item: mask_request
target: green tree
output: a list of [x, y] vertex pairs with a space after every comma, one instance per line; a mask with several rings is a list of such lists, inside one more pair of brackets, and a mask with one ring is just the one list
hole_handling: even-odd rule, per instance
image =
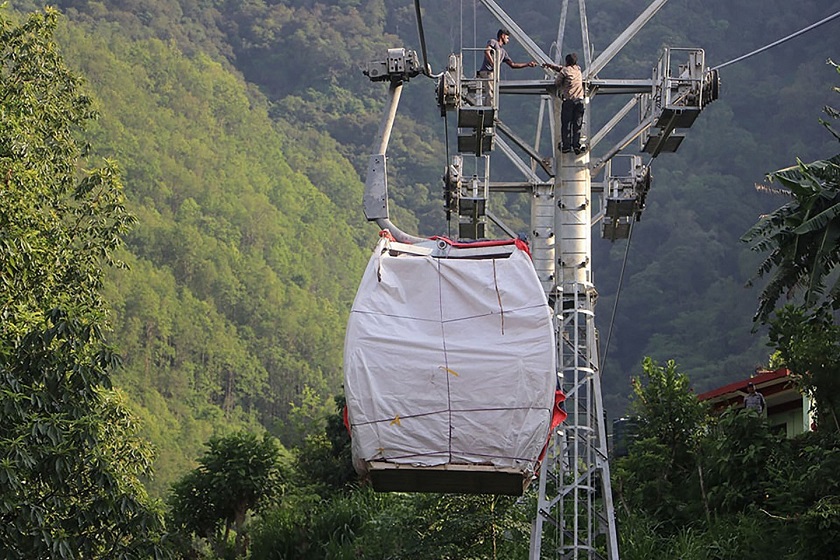
[[246, 526], [248, 514], [259, 512], [280, 496], [285, 475], [282, 461], [283, 451], [274, 437], [264, 435], [261, 440], [255, 434], [242, 432], [223, 437], [213, 437], [208, 443], [208, 450], [199, 461], [199, 467], [186, 475], [174, 485], [171, 500], [172, 516], [175, 523], [186, 535], [193, 534], [210, 540], [220, 556], [226, 548], [232, 530], [236, 531], [234, 552], [244, 555], [247, 551]]
[[840, 327], [834, 323], [832, 315], [823, 309], [809, 315], [804, 309], [791, 306], [785, 306], [777, 312], [771, 323], [769, 335], [770, 342], [777, 350], [785, 365], [792, 371], [792, 375], [800, 389], [812, 399], [819, 429], [840, 432]]
[[[616, 462], [614, 488], [618, 494], [619, 539], [623, 558], [681, 558], [689, 560], [764, 558], [771, 554], [794, 559], [798, 530], [786, 521], [811, 508], [812, 500], [804, 497], [803, 482], [813, 483], [810, 453], [793, 452], [782, 436], [772, 434], [766, 422], [753, 412], [727, 412], [719, 419], [708, 418], [704, 407], [689, 390], [687, 377], [679, 372], [672, 361], [663, 368], [647, 359], [643, 365], [644, 381], [634, 380], [633, 409], [639, 414], [640, 438], [630, 446], [630, 453]], [[821, 489], [832, 488], [831, 484], [823, 483]], [[802, 535], [808, 534], [809, 526], [801, 530]], [[814, 512], [825, 514], [829, 507]]]
[[649, 357], [642, 363], [642, 375], [632, 380], [633, 392], [630, 407], [638, 421], [638, 440], [630, 446], [630, 455], [618, 462], [616, 472], [617, 489], [620, 501], [628, 511], [637, 508], [661, 519], [671, 530], [685, 522], [702, 514], [703, 495], [702, 472], [697, 461], [697, 455], [707, 417], [705, 405], [699, 401], [691, 389], [688, 377], [679, 371], [676, 363], [672, 359], [662, 367]]
[[[752, 244], [753, 251], [770, 253], [759, 267], [756, 278], [772, 273], [771, 278], [760, 295], [758, 308], [754, 320], [766, 323], [781, 296], [789, 296], [801, 289], [805, 307], [813, 308], [820, 304], [840, 309], [840, 279], [830, 275], [840, 263], [840, 154], [833, 157], [808, 164], [798, 161], [796, 166], [773, 172], [767, 175], [768, 182], [777, 182], [790, 192], [793, 200], [764, 217], [742, 236], [742, 241]], [[835, 120], [840, 114], [836, 109], [826, 106], [824, 111]], [[838, 134], [827, 121], [820, 120], [832, 135], [840, 141]], [[840, 66], [830, 62], [840, 75]], [[840, 94], [840, 87], [835, 89]]]
[[711, 508], [718, 514], [740, 512], [751, 506], [763, 507], [767, 490], [774, 484], [773, 475], [786, 448], [785, 436], [771, 432], [765, 420], [753, 410], [742, 410], [730, 409], [723, 414], [714, 425], [709, 426], [709, 432], [706, 436], [700, 459], [704, 466], [705, 483], [707, 491], [706, 498]]
[[794, 552], [790, 558], [804, 559], [837, 558], [840, 554], [840, 502], [837, 498], [840, 494], [840, 479], [837, 474], [840, 463], [840, 434], [824, 430], [804, 434], [777, 447], [772, 459], [756, 474], [758, 478], [767, 480], [762, 498], [766, 518], [777, 525], [776, 532], [786, 533], [787, 546]]
[[302, 445], [296, 451], [296, 471], [300, 477], [299, 487], [310, 486], [316, 492], [325, 496], [348, 488], [359, 479], [352, 464], [351, 442], [350, 436], [343, 420], [345, 396], [334, 397], [336, 411], [327, 417], [325, 430], [317, 431], [313, 430], [306, 436]]
[[108, 300], [113, 303], [114, 340], [118, 340], [125, 365], [114, 382], [129, 393], [136, 411], [155, 422], [146, 422], [145, 430], [157, 449], [156, 478], [147, 488], [162, 497], [174, 481], [193, 468], [212, 434], [267, 428], [288, 447], [299, 441], [276, 428], [288, 429], [291, 403], [303, 404], [302, 388], [310, 387], [324, 403], [340, 389], [342, 339], [346, 317], [377, 230], [345, 224], [342, 216], [355, 216], [355, 224], [365, 223], [360, 207], [362, 184], [349, 162], [336, 156], [336, 143], [323, 134], [269, 121], [264, 100], [239, 77], [205, 56], [179, 51], [171, 41], [141, 41], [115, 24], [95, 23], [90, 19], [60, 27], [58, 37], [65, 55], [84, 71], [96, 88], [102, 116], [92, 129], [99, 134], [96, 144], [104, 153], [119, 152], [130, 208], [139, 220], [127, 240], [131, 270], [119, 270], [107, 277]]
[[642, 363], [642, 375], [632, 380], [633, 395], [631, 403], [631, 410], [638, 418], [639, 434], [640, 438], [651, 438], [667, 448], [674, 463], [679, 463], [695, 449], [707, 414], [705, 405], [698, 400], [691, 387], [688, 377], [680, 372], [676, 363], [671, 359], [663, 367], [649, 357]]
[[[631, 445], [629, 455], [615, 462], [616, 488], [621, 506], [618, 511], [622, 558], [679, 558], [689, 560], [757, 559], [772, 556], [794, 560], [839, 557], [840, 481], [836, 475], [840, 455], [840, 434], [829, 429], [810, 432], [791, 439], [773, 431], [766, 421], [753, 411], [730, 410], [715, 419], [697, 415], [694, 422], [670, 422], [674, 416], [691, 417], [700, 405], [687, 389], [687, 379], [670, 363], [663, 368], [648, 360], [643, 367], [647, 382], [635, 381], [634, 409], [640, 414], [642, 438]], [[838, 335], [829, 329], [825, 338], [836, 340]], [[683, 452], [673, 453], [675, 440]], [[821, 351], [820, 346], [807, 346], [812, 351]]]
[[162, 507], [148, 498], [141, 480], [151, 475], [152, 454], [148, 444], [136, 437], [136, 426], [121, 394], [111, 390], [111, 376], [119, 365], [119, 358], [105, 342], [105, 313], [101, 293], [105, 265], [119, 264], [114, 255], [134, 219], [125, 210], [119, 174], [114, 163], [81, 175], [83, 148], [78, 141], [93, 113], [80, 81], [66, 67], [52, 39], [58, 20], [57, 12], [48, 9], [17, 24], [0, 12], [0, 269], [0, 410], [0, 554], [5, 558], [143, 558], [164, 556]]
[[406, 493], [376, 493], [368, 486], [349, 493], [339, 493], [324, 499], [312, 494], [294, 494], [258, 521], [254, 534], [253, 557], [281, 560], [304, 558], [312, 560], [401, 559], [434, 558], [444, 560], [467, 560], [527, 557], [531, 520], [535, 505], [532, 500], [518, 500], [506, 496]]

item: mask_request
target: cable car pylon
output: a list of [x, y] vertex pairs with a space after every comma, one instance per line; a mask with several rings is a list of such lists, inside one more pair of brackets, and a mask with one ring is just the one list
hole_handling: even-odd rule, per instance
[[[437, 78], [437, 99], [443, 117], [450, 111], [457, 111], [458, 151], [443, 174], [446, 215], [458, 218], [458, 238], [473, 241], [485, 239], [487, 219], [512, 238], [515, 234], [492, 212], [491, 193], [520, 192], [531, 195], [529, 243], [533, 268], [551, 309], [557, 386], [565, 393], [566, 422], [554, 427], [539, 469], [537, 509], [531, 535], [529, 560], [544, 558], [620, 560], [612, 494], [595, 311], [597, 295], [592, 273], [592, 228], [600, 222], [603, 237], [612, 241], [629, 237], [632, 222], [640, 220], [651, 184], [650, 161], [663, 153], [676, 151], [701, 110], [719, 95], [718, 70], [707, 68], [702, 48], [665, 49], [647, 79], [601, 79], [600, 73], [667, 1], [655, 0], [598, 57], [590, 43], [584, 0], [579, 1], [586, 112], [582, 129], [588, 149], [579, 154], [560, 152], [560, 105], [553, 76], [532, 80], [500, 80], [498, 60], [491, 79], [476, 79], [474, 70], [467, 73], [461, 54], [451, 54], [445, 69]], [[372, 80], [390, 80], [391, 103], [383, 120], [381, 150], [372, 156], [365, 188], [365, 215], [390, 231], [398, 242], [412, 243], [425, 241], [400, 231], [388, 219], [385, 149], [402, 83], [422, 72], [414, 53], [392, 48], [386, 61], [371, 65], [366, 72]], [[534, 146], [529, 146], [500, 118], [499, 97], [506, 95], [536, 95], [542, 102]], [[557, 63], [562, 56], [569, 0], [563, 0], [555, 50], [558, 60], [552, 60], [494, 0], [479, 0], [536, 62]], [[593, 99], [602, 95], [630, 95], [630, 100], [594, 135], [590, 129]], [[502, 152], [524, 176], [521, 181], [492, 182], [490, 164], [492, 151]], [[615, 144], [602, 147], [612, 131], [635, 110], [639, 121]], [[542, 116], [547, 115], [550, 126], [550, 155], [541, 156]], [[646, 165], [640, 155], [622, 153], [637, 140], [640, 152], [649, 156]], [[467, 166], [466, 159], [474, 158], [475, 166]], [[431, 77], [424, 55], [425, 75]]]

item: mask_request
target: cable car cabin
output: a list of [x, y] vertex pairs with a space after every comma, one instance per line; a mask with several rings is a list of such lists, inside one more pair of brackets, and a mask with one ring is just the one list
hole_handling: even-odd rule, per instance
[[398, 243], [382, 238], [371, 257], [353, 305], [346, 334], [344, 362], [348, 425], [351, 431], [354, 467], [378, 491], [477, 493], [521, 495], [535, 475], [553, 423], [566, 415], [555, 405], [556, 375], [555, 340], [551, 311], [525, 245], [519, 241], [460, 244], [441, 239], [431, 240], [428, 247]]

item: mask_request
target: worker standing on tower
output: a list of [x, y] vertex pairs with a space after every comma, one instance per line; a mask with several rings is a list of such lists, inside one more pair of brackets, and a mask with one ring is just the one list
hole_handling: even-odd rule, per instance
[[577, 63], [577, 53], [570, 53], [565, 56], [566, 66], [561, 66], [551, 63], [545, 63], [542, 67], [552, 69], [559, 73], [556, 81], [562, 101], [561, 116], [561, 139], [560, 148], [562, 153], [568, 153], [573, 150], [578, 155], [586, 151], [586, 146], [581, 144], [580, 138], [585, 108], [584, 101], [584, 91], [582, 79], [582, 72]]
[[492, 93], [494, 88], [492, 82], [494, 71], [496, 57], [513, 69], [536, 67], [537, 63], [533, 61], [519, 63], [513, 62], [504, 47], [510, 40], [510, 32], [503, 28], [498, 30], [496, 39], [490, 39], [485, 47], [483, 61], [482, 65], [477, 73], [477, 77], [484, 80], [488, 80], [488, 105], [492, 105]]

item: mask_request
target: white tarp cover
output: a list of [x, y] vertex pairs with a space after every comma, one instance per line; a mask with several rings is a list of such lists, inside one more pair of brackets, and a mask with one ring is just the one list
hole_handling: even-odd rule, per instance
[[363, 474], [369, 461], [382, 461], [417, 466], [453, 464], [480, 464], [533, 472], [540, 453], [547, 440], [556, 384], [554, 331], [546, 298], [529, 256], [518, 248], [507, 258], [440, 258], [388, 252], [388, 240], [380, 241], [366, 269], [351, 312], [346, 333], [344, 363], [347, 409], [351, 430], [354, 465]]

